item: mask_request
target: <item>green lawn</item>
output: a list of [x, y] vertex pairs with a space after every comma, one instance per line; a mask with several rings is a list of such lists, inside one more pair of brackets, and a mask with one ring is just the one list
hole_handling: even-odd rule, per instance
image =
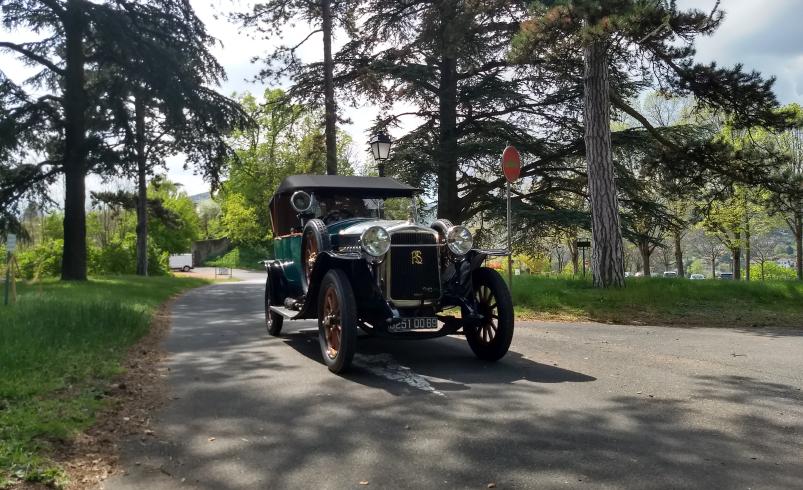
[[47, 462], [46, 456], [51, 443], [68, 437], [91, 424], [95, 412], [103, 402], [100, 394], [114, 376], [120, 372], [120, 362], [127, 349], [147, 332], [152, 314], [158, 306], [171, 296], [186, 289], [206, 284], [204, 280], [169, 277], [116, 277], [93, 279], [85, 283], [64, 283], [54, 280], [19, 286], [19, 302], [13, 306], [0, 308], [0, 489], [16, 478], [55, 483], [64, 478], [61, 471]]
[[538, 276], [515, 276], [514, 281], [513, 296], [519, 317], [528, 318], [583, 320], [622, 323], [639, 323], [665, 325], [757, 327], [766, 326], [803, 327], [803, 283], [794, 281], [758, 282], [715, 281], [711, 280], [695, 281], [661, 278], [629, 278], [625, 289], [602, 290], [593, 288], [589, 280], [553, 278]]

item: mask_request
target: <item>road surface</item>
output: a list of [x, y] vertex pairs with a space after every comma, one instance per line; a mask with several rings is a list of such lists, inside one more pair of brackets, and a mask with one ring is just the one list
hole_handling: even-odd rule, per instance
[[803, 331], [658, 328], [591, 324], [518, 323], [510, 354], [496, 365], [477, 361], [460, 337], [407, 342], [360, 338], [354, 373], [341, 377], [330, 374], [321, 361], [314, 322], [285, 323], [285, 337], [268, 338], [263, 324], [261, 276], [244, 282], [218, 284], [191, 291], [174, 304], [172, 330], [168, 339], [170, 403], [153, 417], [154, 435], [135, 438], [125, 444], [122, 463], [126, 473], [104, 483], [109, 489], [236, 488], [323, 489], [370, 488], [528, 488], [803, 488]]

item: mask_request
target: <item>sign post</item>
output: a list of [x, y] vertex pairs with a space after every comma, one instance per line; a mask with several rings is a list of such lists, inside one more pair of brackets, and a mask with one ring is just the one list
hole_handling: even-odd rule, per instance
[[507, 181], [506, 186], [507, 208], [507, 241], [508, 263], [508, 279], [509, 285], [512, 290], [512, 252], [511, 229], [511, 184], [519, 179], [521, 167], [521, 158], [519, 153], [515, 147], [511, 146], [507, 146], [504, 150], [502, 156], [502, 167], [503, 173]]
[[5, 283], [4, 294], [4, 305], [9, 305], [9, 294], [11, 278], [11, 271], [13, 264], [12, 257], [16, 247], [16, 234], [7, 234], [6, 250], [7, 248], [6, 267]]
[[576, 246], [581, 249], [582, 255], [582, 259], [583, 277], [586, 278], [585, 251], [586, 249], [590, 248], [591, 244], [587, 239], [583, 241], [577, 241]]

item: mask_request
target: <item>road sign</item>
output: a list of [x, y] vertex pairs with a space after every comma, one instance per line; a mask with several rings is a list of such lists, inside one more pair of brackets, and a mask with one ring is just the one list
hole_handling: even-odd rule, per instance
[[590, 248], [591, 244], [590, 241], [577, 241], [575, 245], [579, 248]]
[[7, 236], [6, 249], [8, 253], [13, 253], [15, 250], [16, 246], [17, 238], [15, 234], [8, 234]]
[[512, 146], [507, 146], [503, 152], [502, 159], [502, 170], [508, 182], [512, 183], [519, 179], [521, 168], [521, 158], [519, 153], [516, 148]]

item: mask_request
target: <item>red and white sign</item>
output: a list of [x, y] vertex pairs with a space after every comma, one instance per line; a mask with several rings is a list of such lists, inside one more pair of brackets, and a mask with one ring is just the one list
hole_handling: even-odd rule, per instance
[[521, 158], [519, 153], [516, 148], [512, 146], [505, 147], [502, 157], [502, 170], [508, 182], [512, 183], [519, 179], [521, 168]]

